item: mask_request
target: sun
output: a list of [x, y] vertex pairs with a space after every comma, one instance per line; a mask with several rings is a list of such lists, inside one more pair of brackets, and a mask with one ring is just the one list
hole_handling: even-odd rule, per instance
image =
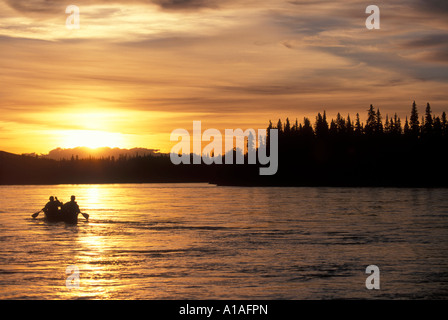
[[101, 131], [93, 130], [69, 130], [61, 132], [60, 143], [60, 147], [66, 148], [85, 147], [89, 148], [94, 149], [102, 147], [119, 148], [124, 148], [126, 143], [125, 139], [123, 134], [114, 132]]

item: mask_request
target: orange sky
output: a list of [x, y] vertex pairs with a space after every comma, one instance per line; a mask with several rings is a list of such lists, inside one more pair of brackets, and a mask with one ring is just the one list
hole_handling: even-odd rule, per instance
[[367, 108], [371, 103], [380, 108], [383, 114], [397, 112], [403, 117], [409, 112], [413, 100], [417, 101], [421, 111], [428, 100], [436, 114], [448, 109], [448, 6], [446, 1], [418, 0], [376, 1], [381, 10], [381, 30], [370, 31], [365, 28], [365, 1], [239, 0], [223, 1], [211, 0], [152, 0], [73, 1], [81, 10], [81, 29], [69, 31], [65, 26], [65, 5], [58, 1], [30, 0], [0, 0], [0, 150], [18, 153], [32, 152], [45, 153], [57, 147], [94, 146], [159, 148], [166, 153], [175, 143], [169, 141], [170, 132], [177, 128], [191, 129], [193, 120], [202, 120], [202, 128], [265, 128], [269, 119], [314, 117], [317, 112], [326, 110], [330, 117], [339, 111], [354, 116], [358, 111], [364, 119]]

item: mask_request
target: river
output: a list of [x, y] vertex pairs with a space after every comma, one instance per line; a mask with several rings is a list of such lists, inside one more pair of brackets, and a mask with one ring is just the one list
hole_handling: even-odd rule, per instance
[[[7, 186], [0, 186], [0, 299], [435, 299], [448, 299], [448, 189], [338, 188], [269, 188], [221, 187], [205, 184], [110, 184], [104, 185]], [[45, 222], [42, 212], [36, 220], [30, 214], [42, 209], [51, 194], [65, 202], [75, 194], [81, 210], [91, 216], [88, 222], [80, 214], [78, 225]], [[380, 290], [366, 288], [366, 268], [375, 264], [379, 270]], [[67, 282], [74, 277], [73, 270], [79, 270], [79, 282]]]

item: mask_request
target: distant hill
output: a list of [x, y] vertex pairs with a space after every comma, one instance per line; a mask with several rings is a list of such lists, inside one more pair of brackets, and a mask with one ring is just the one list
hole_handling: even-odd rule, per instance
[[22, 158], [22, 156], [20, 155], [15, 154], [3, 151], [0, 151], [0, 159], [10, 159], [12, 160]]
[[51, 153], [57, 157], [62, 154], [71, 155], [59, 160], [34, 154], [20, 155], [0, 151], [0, 185], [16, 185], [31, 184], [35, 185], [46, 184], [122, 183], [160, 183], [167, 182], [171, 183], [182, 182], [208, 182], [211, 168], [205, 165], [195, 166], [177, 166], [171, 163], [169, 155], [156, 152], [152, 150], [136, 148], [123, 153], [123, 149], [110, 149], [111, 153], [105, 153], [97, 152], [89, 158], [83, 152], [77, 158], [75, 153], [70, 153], [75, 149], [69, 149], [68, 153], [61, 152]]
[[[117, 159], [121, 157], [128, 157], [145, 156], [149, 155], [156, 156], [161, 155], [158, 149], [135, 148], [129, 149], [113, 148], [105, 147], [93, 149], [85, 147], [77, 147], [75, 148], [66, 148], [68, 149], [59, 148], [51, 150], [48, 154], [44, 154], [38, 155], [39, 158], [43, 158], [57, 160], [76, 158], [81, 159], [98, 158], [96, 159], [105, 158], [113, 158]], [[34, 153], [30, 154], [25, 154], [23, 155], [36, 157], [37, 155]]]

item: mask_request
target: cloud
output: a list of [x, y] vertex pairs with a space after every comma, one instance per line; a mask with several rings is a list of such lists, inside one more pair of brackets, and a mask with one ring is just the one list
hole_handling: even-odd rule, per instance
[[[422, 58], [426, 61], [431, 62], [438, 62], [446, 64], [448, 64], [448, 47], [445, 47], [443, 51], [438, 51], [428, 52], [424, 54]], [[448, 72], [448, 71], [445, 67], [444, 72]]]
[[41, 14], [45, 15], [57, 12], [65, 12], [64, 7], [65, 9], [66, 5], [60, 1], [54, 0], [4, 0], [9, 6], [19, 12], [24, 13], [34, 13]]
[[448, 33], [432, 33], [419, 36], [417, 35], [410, 39], [406, 39], [399, 44], [399, 48], [405, 50], [404, 56], [410, 58], [417, 60], [429, 62], [433, 64], [441, 63], [448, 64]]
[[417, 2], [417, 6], [422, 9], [432, 12], [443, 14], [447, 14], [448, 12], [448, 2], [445, 0], [418, 0]]
[[164, 9], [173, 10], [196, 10], [206, 8], [210, 8], [214, 9], [218, 8], [223, 1], [213, 0], [153, 0], [151, 1]]
[[426, 35], [418, 36], [414, 36], [413, 38], [403, 42], [401, 45], [404, 48], [412, 49], [445, 46], [448, 41], [448, 32], [446, 33], [434, 33]]
[[[88, 0], [77, 0], [76, 5], [80, 7], [84, 5], [112, 5], [116, 4], [127, 5], [135, 4], [142, 5], [155, 5], [164, 10], [175, 11], [194, 11], [206, 8], [212, 9], [216, 9], [223, 6], [223, 1], [215, 0], [98, 0], [94, 1]], [[19, 12], [29, 14], [43, 14], [45, 15], [63, 12], [67, 5], [68, 4], [58, 0], [4, 0], [9, 6]], [[237, 1], [226, 1], [226, 5], [236, 2]]]

